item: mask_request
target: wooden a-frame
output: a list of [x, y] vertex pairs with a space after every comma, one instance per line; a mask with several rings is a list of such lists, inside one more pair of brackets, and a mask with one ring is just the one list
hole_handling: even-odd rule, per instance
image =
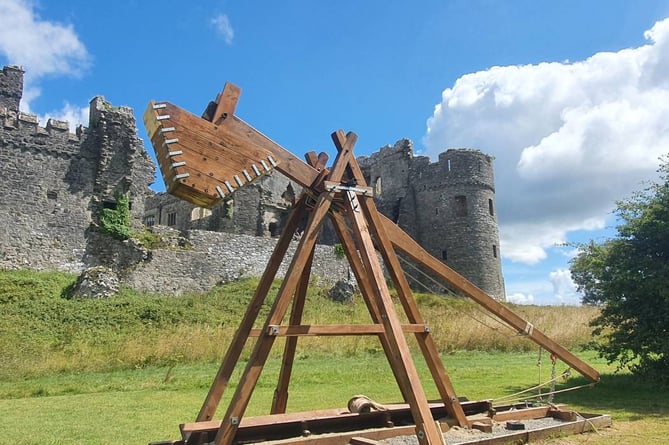
[[[308, 213], [308, 220], [295, 253], [262, 329], [258, 333], [254, 348], [214, 440], [215, 445], [229, 445], [234, 442], [236, 432], [275, 340], [284, 335], [286, 340], [280, 375], [271, 409], [272, 414], [284, 413], [287, 405], [289, 384], [298, 336], [307, 335], [378, 335], [402, 395], [409, 406], [416, 425], [416, 434], [421, 444], [443, 444], [442, 432], [434, 420], [404, 334], [414, 333], [448, 413], [461, 426], [467, 426], [467, 420], [439, 356], [428, 326], [424, 323], [395, 253], [383, 227], [370, 190], [367, 186], [352, 151], [357, 138], [356, 134], [338, 131], [332, 135], [339, 154], [322, 185], [319, 195], [306, 194], [298, 201], [291, 213], [252, 300], [199, 413], [197, 421], [212, 420], [247, 338], [255, 333], [252, 328], [300, 220]], [[321, 225], [328, 214], [341, 241], [373, 323], [369, 325], [314, 326], [301, 324], [314, 250]], [[409, 324], [401, 324], [384, 277], [383, 270], [376, 256], [375, 240], [394, 283]], [[316, 168], [322, 168], [325, 159], [308, 155], [306, 160]], [[292, 300], [292, 310], [287, 325], [281, 325]], [[311, 200], [311, 209], [306, 205]]]

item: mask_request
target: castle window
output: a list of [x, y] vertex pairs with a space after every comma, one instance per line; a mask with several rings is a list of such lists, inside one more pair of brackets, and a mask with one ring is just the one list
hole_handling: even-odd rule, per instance
[[447, 259], [447, 250], [445, 249], [443, 249], [441, 253], [442, 260], [446, 261]]
[[46, 195], [48, 199], [56, 200], [58, 196], [57, 192], [55, 191], [47, 191], [47, 193]]
[[271, 237], [276, 237], [280, 236], [281, 232], [278, 222], [274, 221], [273, 221], [269, 223], [268, 227]]
[[497, 246], [495, 245], [492, 246], [493, 256], [495, 258], [497, 258]]
[[117, 203], [114, 201], [105, 200], [102, 204], [104, 210], [105, 209], [116, 210], [117, 208]]
[[374, 188], [374, 192], [375, 196], [380, 196], [382, 192], [382, 184], [381, 177], [378, 177], [375, 182]]
[[451, 161], [449, 158], [447, 161], [447, 169], [449, 173], [451, 170]]
[[488, 204], [489, 214], [492, 216], [494, 216], [494, 210], [493, 201], [492, 199], [488, 199]]
[[468, 212], [467, 207], [467, 201], [466, 196], [462, 195], [458, 195], [456, 196], [455, 197], [455, 212], [456, 216], [461, 217], [467, 216]]
[[435, 214], [438, 215], [439, 213], [439, 209], [437, 206], [435, 209]]
[[176, 224], [176, 216], [177, 216], [176, 212], [169, 212], [167, 216], [167, 225], [170, 226], [175, 226]]
[[151, 227], [155, 225], [155, 215], [147, 215], [144, 219], [144, 225], [148, 227]]

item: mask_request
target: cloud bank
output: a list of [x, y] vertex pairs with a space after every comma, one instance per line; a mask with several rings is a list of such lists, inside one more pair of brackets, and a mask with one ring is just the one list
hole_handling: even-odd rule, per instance
[[[427, 123], [427, 132], [423, 141], [428, 155], [434, 157], [447, 147], [476, 147], [494, 156], [502, 254], [509, 260], [532, 265], [547, 257], [546, 249], [566, 240], [569, 231], [602, 229], [616, 201], [643, 187], [642, 182], [654, 178], [661, 157], [669, 151], [669, 18], [657, 23], [645, 33], [647, 43], [641, 47], [598, 53], [584, 61], [497, 67], [463, 76], [442, 92], [442, 100]], [[568, 271], [557, 271], [551, 278], [556, 290], [569, 300]]]
[[[26, 70], [24, 91], [21, 106], [24, 111], [30, 111], [30, 102], [40, 95], [39, 80], [45, 76], [80, 75], [90, 66], [90, 56], [71, 25], [64, 25], [59, 23], [42, 20], [35, 11], [33, 2], [26, 0], [0, 0], [0, 56], [4, 56], [9, 64], [22, 66]], [[64, 109], [49, 114], [53, 116], [67, 117], [75, 114], [71, 105], [66, 104]]]

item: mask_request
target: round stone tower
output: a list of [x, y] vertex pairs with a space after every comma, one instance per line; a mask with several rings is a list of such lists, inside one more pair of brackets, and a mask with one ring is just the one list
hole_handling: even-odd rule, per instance
[[493, 167], [493, 158], [477, 150], [467, 149], [450, 149], [440, 154], [438, 163], [416, 162], [414, 176], [415, 207], [418, 241], [434, 256], [440, 259], [498, 300], [506, 300], [501, 268]]

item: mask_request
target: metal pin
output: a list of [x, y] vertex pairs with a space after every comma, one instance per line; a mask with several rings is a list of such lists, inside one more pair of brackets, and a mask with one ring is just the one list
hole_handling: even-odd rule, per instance
[[259, 170], [255, 164], [253, 164], [252, 167], [253, 170], [256, 175], [256, 176], [260, 176], [261, 174]]
[[262, 165], [265, 170], [265, 171], [269, 171], [270, 169], [267, 165], [265, 161], [263, 160], [260, 161]]
[[159, 104], [154, 104], [153, 107], [154, 110], [159, 109], [166, 108], [167, 106], [167, 104], [165, 103], [161, 103]]
[[221, 187], [220, 186], [216, 186], [216, 190], [221, 198], [225, 198], [225, 195]]
[[248, 172], [246, 171], [248, 170], [243, 170], [242, 172], [244, 176], [247, 180], [248, 182], [252, 181], [252, 179]]
[[165, 128], [161, 128], [160, 131], [162, 134], [170, 132], [175, 131], [175, 127], [167, 127]]
[[268, 160], [269, 160], [273, 167], [276, 167], [277, 165], [276, 161], [271, 157], [273, 156], [268, 156]]
[[176, 181], [182, 179], [187, 178], [191, 175], [188, 173], [181, 173], [183, 174], [179, 174], [175, 175], [174, 179], [175, 183]]
[[167, 139], [164, 141], [164, 145], [170, 145], [168, 144], [178, 143], [179, 140], [176, 138], [172, 138], [174, 139]]
[[236, 182], [240, 187], [244, 185], [243, 184], [241, 180], [238, 175], [234, 175], [234, 178]]
[[233, 193], [235, 189], [233, 188], [229, 182], [230, 181], [224, 181], [224, 183], [231, 194], [232, 193]]
[[173, 151], [168, 151], [167, 153], [167, 157], [171, 157], [184, 154], [182, 153], [184, 152], [180, 150], [177, 150]]
[[170, 115], [159, 115], [157, 116], [156, 117], [156, 118], [158, 121], [163, 120], [170, 119]]
[[174, 169], [178, 167], [185, 166], [186, 164], [186, 162], [184, 161], [179, 161], [181, 162], [176, 162], [171, 164], [171, 168]]

